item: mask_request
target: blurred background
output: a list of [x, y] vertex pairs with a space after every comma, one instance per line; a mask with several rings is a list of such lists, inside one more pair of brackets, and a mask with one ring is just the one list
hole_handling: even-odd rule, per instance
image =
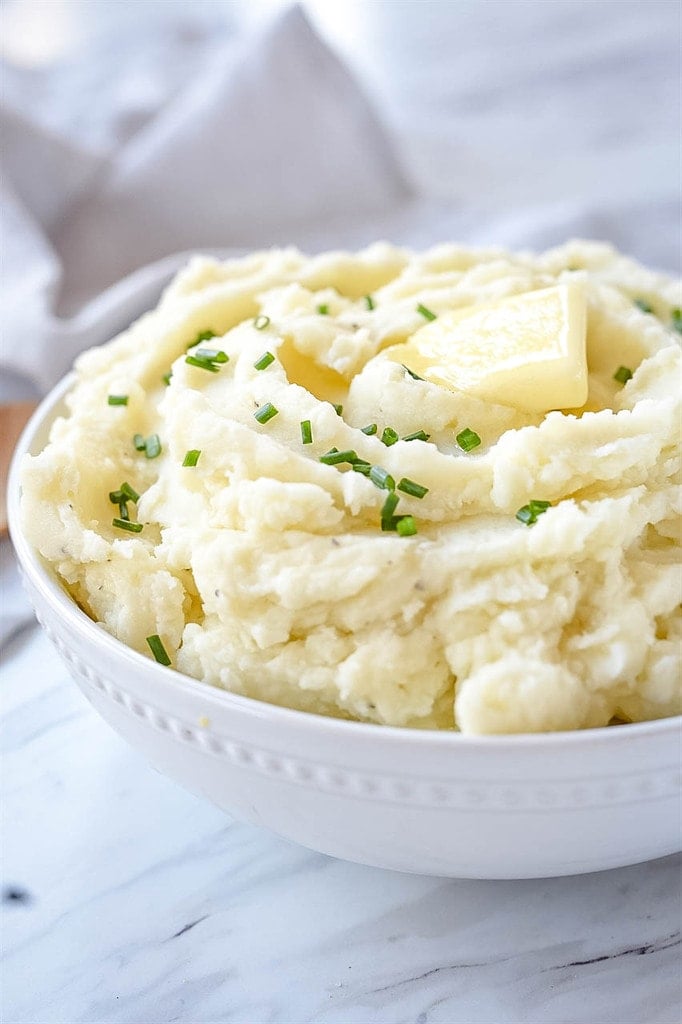
[[680, 6], [677, 0], [325, 0], [183, 0], [0, 0], [1, 122], [3, 137], [3, 321], [8, 335], [15, 324], [32, 337], [23, 353], [4, 351], [0, 367], [14, 387], [21, 378], [43, 391], [66, 367], [78, 349], [101, 341], [149, 303], [176, 264], [171, 262], [97, 304], [97, 296], [140, 267], [181, 251], [292, 243], [310, 249], [362, 245], [378, 237], [417, 246], [443, 240], [540, 248], [576, 235], [605, 239], [652, 266], [675, 272], [680, 266]]

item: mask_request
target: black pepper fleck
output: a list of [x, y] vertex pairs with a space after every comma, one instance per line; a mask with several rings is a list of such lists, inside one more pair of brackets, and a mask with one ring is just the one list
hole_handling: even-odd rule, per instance
[[7, 904], [11, 903], [29, 905], [32, 901], [32, 897], [29, 891], [19, 886], [4, 886], [2, 892], [2, 903]]

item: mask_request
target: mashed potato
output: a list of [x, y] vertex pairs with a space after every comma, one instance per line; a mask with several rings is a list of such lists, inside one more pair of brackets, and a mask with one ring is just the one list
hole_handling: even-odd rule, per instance
[[[394, 725], [452, 729], [481, 734], [575, 729], [672, 715], [680, 711], [681, 576], [679, 558], [680, 296], [675, 284], [599, 244], [575, 242], [538, 256], [444, 245], [418, 255], [380, 243], [357, 254], [332, 253], [310, 258], [288, 248], [225, 262], [196, 257], [168, 288], [157, 307], [112, 342], [79, 358], [67, 417], [56, 421], [47, 448], [23, 467], [23, 513], [26, 532], [86, 613], [126, 644], [151, 656], [147, 638], [158, 636], [174, 667], [214, 686], [307, 711]], [[530, 414], [415, 378], [385, 352], [425, 324], [418, 305], [436, 314], [570, 281], [583, 280], [587, 296], [588, 399], [583, 409]], [[424, 496], [391, 489], [387, 476], [428, 489]], [[473, 431], [482, 442], [467, 452], [456, 440], [463, 431]], [[530, 501], [541, 502], [528, 523], [516, 516]], [[333, 448], [357, 460], [335, 463]]]

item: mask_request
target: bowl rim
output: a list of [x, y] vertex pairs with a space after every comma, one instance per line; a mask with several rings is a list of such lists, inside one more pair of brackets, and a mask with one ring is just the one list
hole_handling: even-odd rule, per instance
[[496, 750], [590, 745], [595, 742], [620, 744], [648, 736], [662, 738], [667, 734], [682, 733], [682, 714], [614, 727], [604, 726], [584, 729], [534, 733], [492, 734], [463, 734], [454, 730], [423, 729], [336, 718], [274, 704], [217, 687], [160, 664], [123, 643], [82, 611], [61, 586], [53, 572], [23, 534], [20, 517], [21, 469], [25, 457], [30, 451], [38, 429], [51, 424], [56, 408], [65, 398], [77, 376], [72, 370], [60, 380], [41, 401], [26, 425], [15, 447], [10, 466], [7, 489], [7, 514], [10, 537], [21, 569], [55, 614], [64, 619], [83, 641], [103, 646], [110, 657], [130, 663], [130, 668], [152, 673], [160, 679], [172, 672], [173, 686], [188, 697], [197, 698], [204, 703], [259, 719], [266, 717], [282, 724], [344, 735], [371, 744], [381, 741], [443, 747], [485, 748], [492, 753]]

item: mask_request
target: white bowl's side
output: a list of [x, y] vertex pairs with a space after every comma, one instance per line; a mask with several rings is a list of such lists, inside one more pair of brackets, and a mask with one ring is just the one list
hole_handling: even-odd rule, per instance
[[[161, 667], [120, 644], [78, 609], [24, 539], [18, 521], [18, 466], [15, 460], [10, 485], [10, 523], [28, 594], [40, 621], [87, 697], [104, 718], [162, 772], [241, 818], [269, 828], [314, 849], [351, 860], [413, 872], [464, 877], [515, 878], [570, 874], [629, 864], [672, 853], [680, 848], [680, 719], [571, 734], [499, 738], [471, 738], [342, 722], [282, 709], [217, 690]], [[36, 414], [20, 444], [20, 453], [43, 444], [46, 423], [63, 397], [64, 386]]]

